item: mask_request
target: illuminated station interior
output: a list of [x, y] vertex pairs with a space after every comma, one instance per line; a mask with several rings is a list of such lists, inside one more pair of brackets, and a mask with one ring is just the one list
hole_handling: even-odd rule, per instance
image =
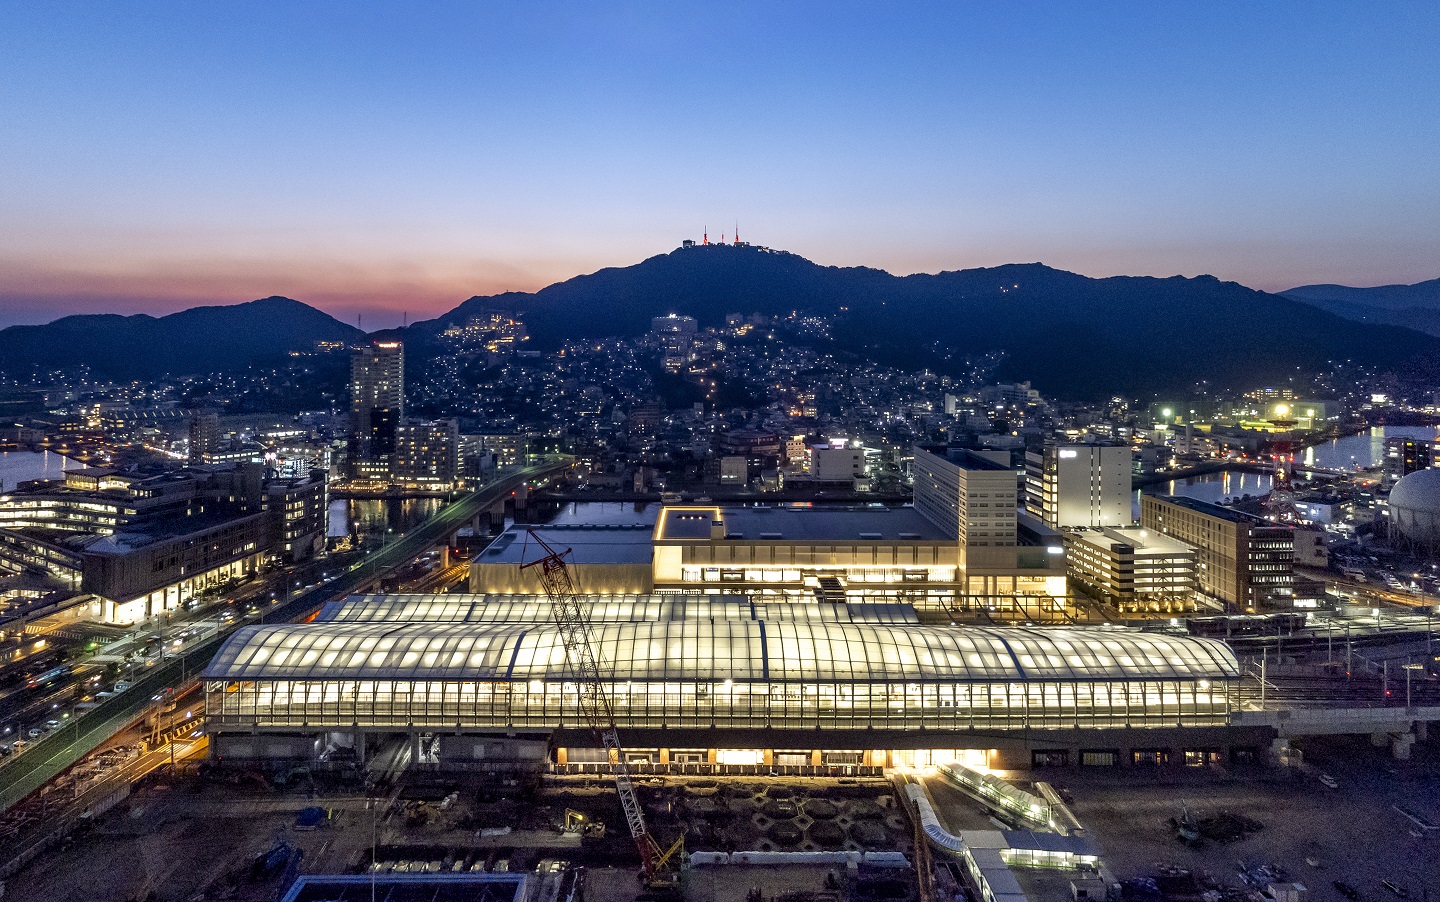
[[[1222, 745], [1206, 734], [1228, 725], [1240, 671], [1230, 650], [1219, 641], [1105, 628], [952, 627], [923, 625], [909, 605], [764, 602], [740, 596], [619, 595], [586, 598], [591, 635], [633, 764], [661, 768], [846, 770], [962, 761], [999, 766], [1038, 742], [1045, 760], [1111, 752], [1118, 763], [1138, 734], [1166, 733], [1166, 754], [1219, 754]], [[208, 721], [220, 757], [303, 757], [332, 744], [364, 753], [380, 736], [412, 736], [420, 763], [466, 765], [513, 755], [573, 769], [604, 762], [584, 723], [548, 599], [535, 596], [398, 595], [354, 597], [327, 605], [313, 623], [244, 627], [225, 645], [206, 672]], [[1130, 744], [1080, 748], [1122, 732]], [[1169, 735], [1195, 733], [1193, 750]], [[498, 738], [490, 746], [473, 738], [488, 734]]]

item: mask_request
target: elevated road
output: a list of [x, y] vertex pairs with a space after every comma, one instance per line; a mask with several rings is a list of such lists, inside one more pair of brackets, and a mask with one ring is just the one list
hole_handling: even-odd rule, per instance
[[243, 620], [188, 648], [183, 653], [151, 667], [129, 689], [70, 720], [64, 727], [36, 741], [31, 748], [0, 766], [0, 811], [6, 810], [92, 752], [105, 741], [151, 711], [154, 697], [196, 679], [233, 631], [254, 623], [281, 623], [307, 617], [327, 601], [356, 592], [403, 565], [521, 487], [549, 479], [572, 466], [573, 459], [563, 458], [505, 474], [478, 490], [455, 501], [396, 540], [375, 551], [330, 582], [281, 602], [255, 617]]

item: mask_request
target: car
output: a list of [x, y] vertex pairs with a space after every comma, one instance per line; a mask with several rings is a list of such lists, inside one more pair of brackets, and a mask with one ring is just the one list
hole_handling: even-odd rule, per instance
[[1348, 899], [1354, 901], [1360, 899], [1360, 893], [1355, 887], [1341, 880], [1336, 880], [1331, 883], [1336, 890]]
[[1335, 778], [1328, 774], [1323, 773], [1319, 775], [1318, 779], [1321, 784], [1331, 789], [1335, 789], [1338, 788], [1338, 783]]
[[43, 736], [46, 731], [40, 727], [31, 727], [27, 733], [28, 737], [32, 739], [37, 739]]
[[60, 720], [51, 719], [46, 722], [45, 727], [48, 730], [52, 731], [59, 728], [62, 724]]

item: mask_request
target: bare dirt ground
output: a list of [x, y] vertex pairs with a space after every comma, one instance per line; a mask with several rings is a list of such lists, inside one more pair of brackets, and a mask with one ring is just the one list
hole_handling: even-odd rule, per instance
[[[1081, 769], [1043, 774], [1053, 783], [1066, 786], [1074, 795], [1072, 809], [1101, 849], [1103, 859], [1118, 877], [1154, 876], [1161, 864], [1173, 864], [1211, 875], [1219, 884], [1240, 887], [1239, 870], [1273, 862], [1310, 889], [1313, 902], [1344, 901], [1331, 882], [1340, 879], [1356, 887], [1365, 899], [1395, 899], [1379, 882], [1387, 878], [1407, 888], [1412, 899], [1440, 899], [1440, 831], [1424, 831], [1394, 808], [1399, 804], [1440, 825], [1440, 743], [1417, 743], [1411, 762], [1392, 761], [1388, 748], [1373, 748], [1364, 737], [1338, 737], [1297, 742], [1306, 752], [1303, 772], [1276, 768], [1235, 771], [1156, 769]], [[1200, 817], [1228, 812], [1260, 823], [1258, 832], [1230, 842], [1207, 841], [1194, 846], [1181, 842], [1169, 820], [1180, 816], [1182, 802]], [[1317, 779], [1320, 772], [1334, 776], [1339, 788], [1329, 789]]]
[[[153, 780], [136, 789], [129, 799], [11, 878], [5, 888], [5, 901], [186, 902], [203, 899], [273, 900], [285, 879], [296, 873], [355, 873], [375, 860], [393, 869], [531, 869], [543, 858], [563, 859], [592, 870], [591, 900], [625, 902], [636, 898], [638, 858], [613, 789], [605, 780], [554, 780], [537, 794], [506, 797], [461, 785], [448, 803], [449, 788], [399, 791], [371, 800], [357, 791], [277, 791], [205, 781], [194, 775]], [[887, 781], [785, 780], [764, 778], [744, 781], [669, 781], [641, 786], [641, 798], [656, 838], [667, 843], [684, 832], [688, 851], [910, 850], [910, 825], [896, 805]], [[697, 902], [742, 902], [751, 886], [762, 885], [765, 898], [821, 891], [828, 868], [779, 868], [763, 881], [755, 868], [695, 869], [690, 896]], [[604, 837], [581, 840], [558, 832], [567, 808], [607, 824]], [[300, 829], [296, 816], [309, 805], [323, 808], [327, 818], [317, 829]], [[268, 873], [255, 860], [283, 843], [298, 854], [279, 854], [281, 866]]]

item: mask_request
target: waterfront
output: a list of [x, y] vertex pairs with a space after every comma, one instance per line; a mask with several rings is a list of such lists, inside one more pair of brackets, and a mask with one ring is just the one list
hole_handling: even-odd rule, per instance
[[13, 490], [19, 482], [40, 479], [50, 479], [59, 478], [65, 470], [71, 470], [83, 467], [81, 463], [55, 452], [3, 451], [0, 455], [0, 492]]
[[[1440, 429], [1429, 427], [1388, 426], [1376, 427], [1355, 434], [1334, 439], [1307, 448], [1297, 455], [1301, 463], [1325, 469], [1346, 471], [1365, 470], [1380, 466], [1384, 458], [1384, 441], [1387, 436], [1402, 435], [1422, 439], [1440, 439]], [[1230, 503], [1248, 496], [1253, 497], [1263, 496], [1271, 490], [1273, 479], [1270, 475], [1239, 470], [1226, 470], [1149, 486], [1144, 491], [1154, 494], [1172, 494], [1213, 503]], [[1141, 491], [1134, 492], [1133, 508], [1138, 519]]]
[[[1219, 504], [1228, 503], [1249, 496], [1253, 497], [1268, 494], [1273, 484], [1272, 475], [1236, 470], [1226, 470], [1189, 478], [1174, 480], [1149, 486], [1142, 491], [1154, 495], [1171, 494]], [[1135, 490], [1132, 507], [1138, 520], [1141, 490]]]
[[442, 508], [445, 502], [439, 498], [410, 498], [406, 499], [333, 499], [330, 503], [330, 519], [328, 536], [341, 537], [348, 535], [380, 535], [388, 530], [403, 533], [431, 518]]
[[1331, 440], [1305, 449], [1300, 456], [1300, 461], [1307, 465], [1338, 470], [1366, 469], [1381, 465], [1384, 457], [1384, 441], [1387, 436], [1405, 436], [1420, 439], [1434, 440], [1440, 437], [1440, 428], [1421, 426], [1386, 426], [1372, 428], [1363, 432]]

